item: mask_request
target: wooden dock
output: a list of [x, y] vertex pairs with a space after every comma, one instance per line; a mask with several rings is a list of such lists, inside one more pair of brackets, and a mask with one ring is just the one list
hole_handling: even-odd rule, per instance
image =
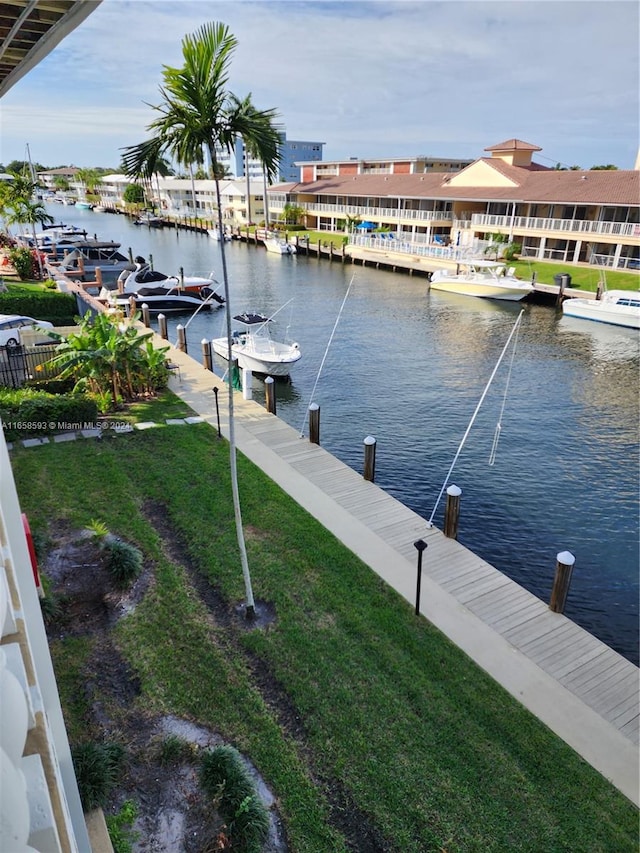
[[[560, 613], [555, 613], [542, 601], [428, 522], [319, 446], [311, 442], [266, 409], [236, 392], [234, 400], [237, 449], [249, 458], [411, 604], [416, 601], [417, 553], [414, 543], [421, 538], [425, 542], [420, 611], [506, 689], [638, 805], [639, 727], [639, 668]], [[228, 437], [226, 412], [227, 386], [185, 353], [171, 349], [171, 359], [180, 366], [180, 376], [172, 376], [171, 388], [215, 427], [213, 386], [220, 390], [222, 433]]]

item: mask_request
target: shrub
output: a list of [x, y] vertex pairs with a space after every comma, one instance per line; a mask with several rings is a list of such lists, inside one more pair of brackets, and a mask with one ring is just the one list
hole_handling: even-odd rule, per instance
[[192, 762], [197, 751], [197, 747], [194, 744], [175, 735], [167, 735], [157, 746], [157, 759], [161, 765], [166, 766], [174, 765], [181, 762]]
[[74, 428], [80, 429], [86, 424], [96, 424], [98, 410], [95, 402], [82, 395], [55, 395], [27, 388], [23, 389], [0, 389], [0, 419], [3, 423], [7, 440], [43, 435], [69, 428], [62, 425], [78, 425]]
[[21, 280], [35, 279], [39, 272], [36, 259], [31, 249], [24, 247], [17, 247], [9, 250], [9, 258], [11, 263]]
[[14, 293], [10, 292], [0, 294], [0, 313], [24, 315], [51, 322], [55, 325], [74, 325], [78, 311], [75, 297], [71, 294], [51, 291], [36, 290], [28, 293], [22, 292]]
[[87, 742], [76, 747], [71, 752], [81, 800], [84, 810], [88, 811], [99, 807], [103, 808], [106, 804], [109, 794], [118, 780], [124, 756], [124, 750], [119, 744], [111, 743], [100, 744], [92, 742]]
[[143, 562], [142, 553], [132, 545], [118, 538], [108, 537], [104, 544], [106, 555], [106, 566], [115, 583], [119, 588], [124, 589], [131, 585], [141, 571]]
[[204, 790], [215, 802], [221, 818], [225, 821], [227, 833], [231, 840], [232, 849], [244, 851], [244, 853], [260, 853], [268, 835], [269, 825], [268, 811], [258, 796], [252, 779], [238, 751], [230, 746], [221, 746], [205, 753], [202, 758], [200, 770], [200, 781]]

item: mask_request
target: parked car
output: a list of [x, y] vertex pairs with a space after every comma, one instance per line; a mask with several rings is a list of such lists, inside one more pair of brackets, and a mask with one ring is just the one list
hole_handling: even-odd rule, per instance
[[47, 321], [39, 320], [30, 317], [19, 315], [0, 315], [0, 347], [14, 347], [21, 344], [21, 331], [44, 329], [53, 329], [53, 324]]

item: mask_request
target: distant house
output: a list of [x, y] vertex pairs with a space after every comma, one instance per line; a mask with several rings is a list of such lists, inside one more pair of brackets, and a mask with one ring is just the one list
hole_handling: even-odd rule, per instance
[[276, 218], [288, 204], [304, 209], [307, 227], [327, 231], [343, 231], [347, 218], [371, 221], [375, 227], [391, 231], [404, 242], [428, 243], [444, 241], [470, 247], [497, 234], [521, 245], [521, 257], [570, 263], [585, 263], [619, 269], [640, 268], [640, 172], [616, 170], [569, 171], [550, 169], [532, 160], [539, 147], [515, 138], [484, 149], [491, 155], [480, 158], [455, 171], [417, 171], [426, 165], [425, 158], [379, 161], [337, 161], [333, 163], [301, 164], [302, 180], [268, 188], [270, 214]]
[[81, 169], [72, 166], [39, 172], [37, 174], [38, 181], [48, 189], [53, 190], [56, 188], [56, 179], [61, 178], [72, 184], [76, 179], [77, 174]]

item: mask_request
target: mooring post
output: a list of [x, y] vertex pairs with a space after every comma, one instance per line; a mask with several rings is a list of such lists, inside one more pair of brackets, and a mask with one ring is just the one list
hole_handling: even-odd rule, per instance
[[179, 323], [176, 328], [177, 336], [177, 350], [187, 353], [188, 352], [186, 336], [185, 328]]
[[142, 317], [143, 323], [145, 327], [150, 328], [150, 313], [149, 306], [146, 302], [141, 306], [142, 312]]
[[309, 404], [309, 441], [318, 445], [320, 444], [320, 406], [315, 403]]
[[415, 616], [419, 615], [420, 611], [421, 584], [423, 552], [427, 549], [427, 543], [421, 539], [414, 542], [414, 546], [418, 552], [417, 577], [415, 612]]
[[159, 314], [157, 320], [158, 320], [159, 336], [165, 340], [168, 340], [167, 323], [166, 318], [164, 314]]
[[209, 371], [212, 371], [212, 365], [211, 346], [210, 342], [206, 339], [201, 339], [202, 356], [202, 360], [204, 368]]
[[129, 302], [128, 315], [129, 319], [133, 319], [135, 315], [136, 311], [136, 303], [135, 296], [129, 296]]
[[373, 482], [375, 477], [376, 440], [374, 436], [367, 436], [364, 440], [364, 471], [363, 476], [365, 480]]
[[453, 484], [447, 488], [447, 499], [445, 511], [444, 530], [444, 535], [450, 538], [457, 539], [459, 514], [460, 510], [460, 498], [462, 491], [460, 488]]
[[248, 400], [252, 400], [252, 371], [246, 368], [242, 368], [242, 387], [243, 399]]
[[575, 557], [569, 551], [564, 551], [557, 554], [557, 561], [554, 581], [549, 604], [549, 609], [558, 613], [563, 613], [565, 606], [570, 584], [575, 561]]
[[95, 276], [95, 283], [101, 290], [103, 283], [102, 271], [100, 267], [96, 267], [94, 272]]
[[562, 304], [564, 293], [569, 281], [569, 275], [565, 273], [560, 275], [560, 281], [559, 290], [556, 302], [558, 306]]
[[276, 413], [276, 405], [275, 382], [274, 378], [268, 375], [265, 379], [265, 399], [267, 411], [275, 416]]

